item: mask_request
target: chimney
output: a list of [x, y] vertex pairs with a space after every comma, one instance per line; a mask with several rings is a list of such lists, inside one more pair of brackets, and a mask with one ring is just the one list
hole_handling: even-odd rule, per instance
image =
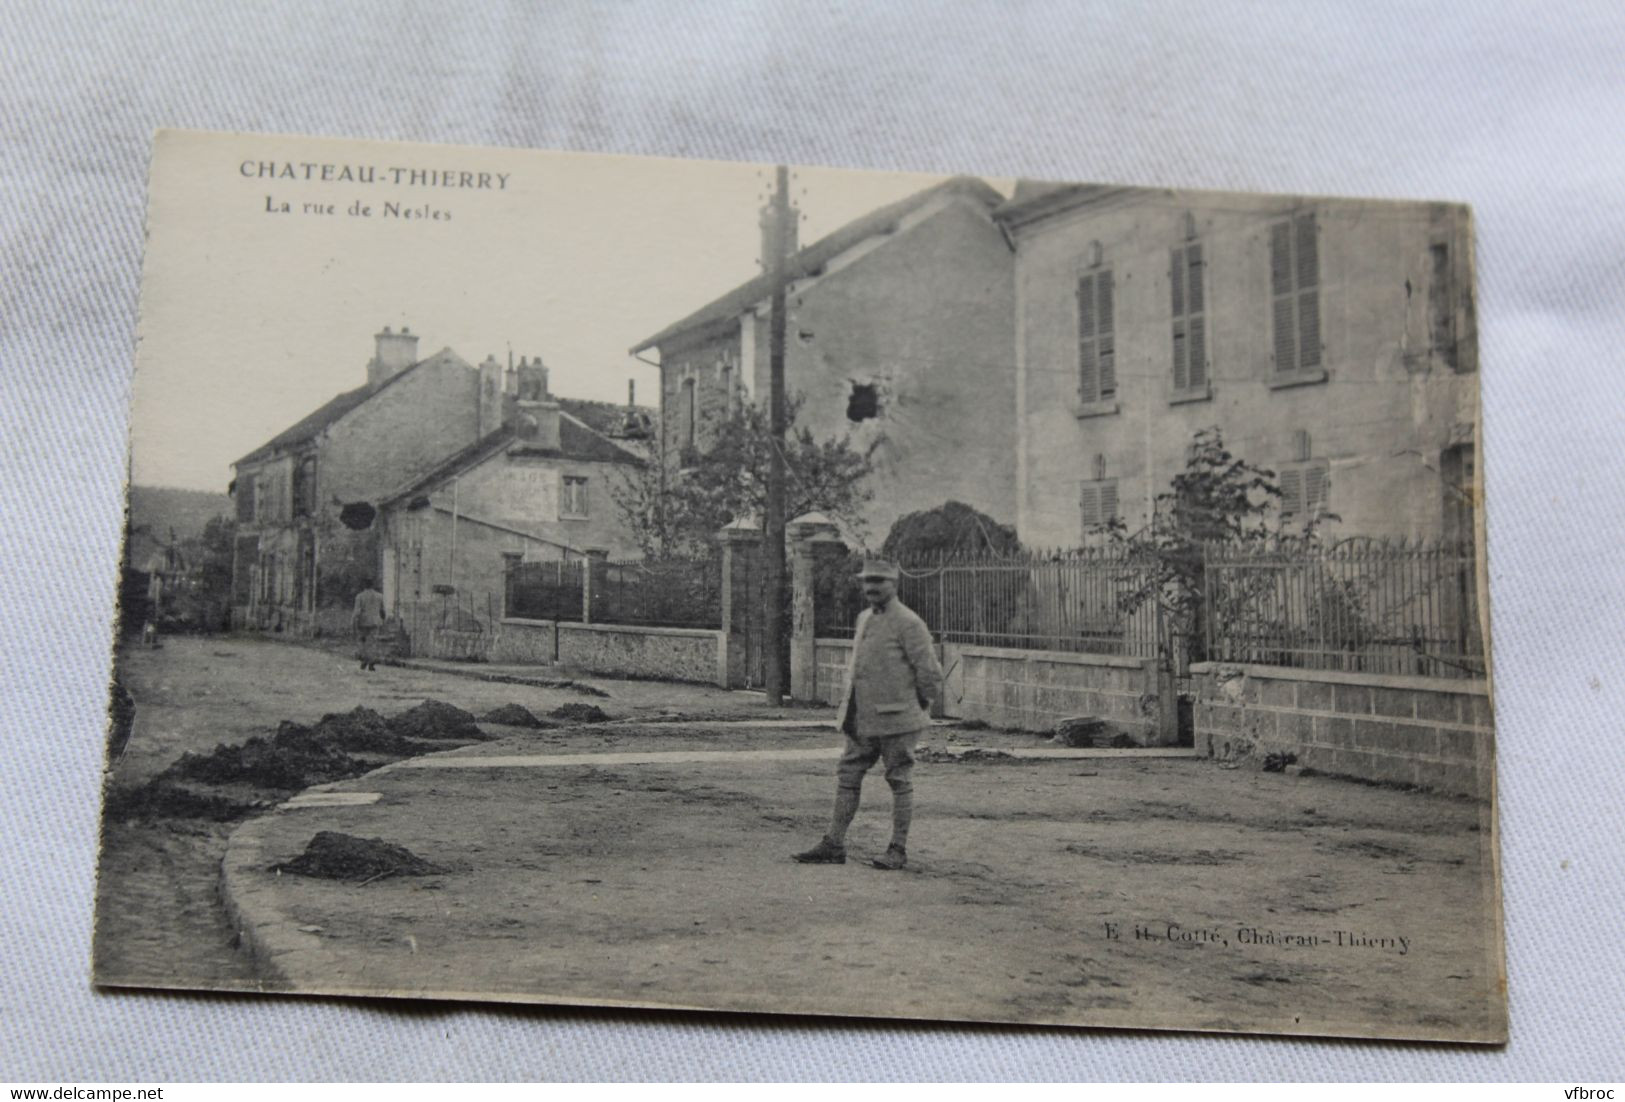
[[643, 414], [637, 410], [635, 402], [635, 380], [628, 379], [628, 401], [620, 424], [619, 435], [625, 440], [644, 440], [649, 434], [649, 426]]
[[504, 374], [502, 366], [493, 355], [489, 355], [478, 367], [478, 409], [479, 437], [483, 437], [499, 429], [504, 421]]
[[381, 332], [375, 335], [376, 347], [375, 357], [368, 364], [368, 386], [376, 388], [417, 361], [417, 335], [411, 334], [409, 328], [403, 326], [399, 333], [393, 333], [388, 325]]
[[518, 369], [518, 390], [517, 411], [520, 434], [529, 447], [541, 450], [556, 451], [560, 449], [560, 406], [551, 396], [548, 385], [548, 372], [539, 356], [530, 361], [522, 357]]

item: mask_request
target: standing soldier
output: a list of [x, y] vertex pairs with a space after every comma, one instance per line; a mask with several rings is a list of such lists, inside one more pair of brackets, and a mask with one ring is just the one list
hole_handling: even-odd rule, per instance
[[352, 615], [352, 625], [358, 639], [360, 666], [362, 670], [376, 670], [376, 644], [378, 635], [385, 619], [384, 603], [381, 593], [374, 589], [372, 579], [367, 577], [363, 582], [363, 589], [356, 595]]
[[930, 633], [923, 620], [896, 597], [899, 569], [889, 562], [867, 559], [860, 575], [868, 607], [859, 614], [847, 674], [848, 691], [838, 713], [838, 724], [846, 737], [845, 748], [837, 768], [838, 788], [830, 830], [813, 849], [793, 855], [797, 862], [814, 864], [844, 864], [846, 832], [858, 809], [863, 776], [878, 761], [884, 762], [886, 779], [892, 791], [893, 833], [885, 854], [871, 862], [877, 868], [896, 871], [906, 865], [906, 846], [913, 808], [912, 772], [916, 742], [929, 721], [928, 709], [941, 690], [943, 674], [933, 648]]

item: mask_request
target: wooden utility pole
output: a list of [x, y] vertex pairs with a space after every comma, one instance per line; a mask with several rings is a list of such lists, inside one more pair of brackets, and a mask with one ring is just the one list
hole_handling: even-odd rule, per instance
[[768, 703], [776, 707], [783, 704], [785, 681], [782, 628], [786, 605], [784, 559], [785, 549], [785, 468], [783, 450], [785, 426], [784, 364], [787, 308], [785, 283], [790, 211], [787, 165], [777, 166], [774, 192], [768, 208], [769, 232], [764, 235], [767, 254], [764, 258], [772, 288], [769, 335], [769, 412], [770, 444], [766, 515], [764, 519], [762, 552], [764, 557], [766, 590], [763, 631], [765, 658], [765, 689]]

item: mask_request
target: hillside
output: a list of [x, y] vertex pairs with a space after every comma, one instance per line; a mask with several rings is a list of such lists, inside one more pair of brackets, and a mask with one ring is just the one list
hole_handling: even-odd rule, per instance
[[227, 494], [152, 486], [131, 486], [129, 493], [129, 517], [131, 537], [130, 559], [132, 563], [143, 563], [152, 552], [167, 543], [171, 528], [178, 540], [185, 541], [200, 536], [207, 522], [213, 517], [231, 515], [232, 500]]

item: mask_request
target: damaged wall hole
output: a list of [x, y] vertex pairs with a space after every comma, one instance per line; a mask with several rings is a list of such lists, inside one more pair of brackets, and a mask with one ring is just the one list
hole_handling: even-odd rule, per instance
[[849, 421], [856, 423], [879, 417], [879, 399], [878, 388], [873, 384], [865, 384], [853, 382], [848, 401], [846, 416]]

